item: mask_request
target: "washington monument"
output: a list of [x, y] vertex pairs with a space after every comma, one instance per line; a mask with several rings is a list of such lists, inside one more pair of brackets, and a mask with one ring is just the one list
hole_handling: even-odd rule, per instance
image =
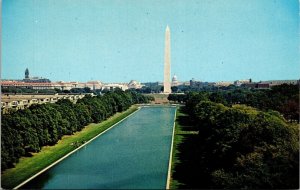
[[171, 93], [170, 73], [171, 67], [170, 43], [170, 31], [169, 26], [166, 27], [165, 38], [165, 49], [164, 66], [164, 93], [169, 94]]

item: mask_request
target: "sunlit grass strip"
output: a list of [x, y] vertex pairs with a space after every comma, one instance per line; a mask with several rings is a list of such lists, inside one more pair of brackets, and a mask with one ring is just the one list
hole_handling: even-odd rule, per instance
[[99, 134], [103, 132], [131, 114], [139, 108], [137, 106], [133, 106], [122, 113], [118, 113], [104, 121], [98, 124], [91, 124], [87, 126], [81, 131], [69, 136], [63, 136], [61, 140], [59, 140], [57, 144], [53, 146], [47, 146], [43, 147], [39, 153], [35, 153], [32, 157], [24, 157], [20, 158], [19, 163], [17, 163], [15, 167], [7, 170], [1, 175], [1, 184], [2, 188], [6, 188], [10, 189], [16, 187], [23, 182], [36, 174], [53, 163], [79, 147], [73, 145], [83, 142], [87, 142]]

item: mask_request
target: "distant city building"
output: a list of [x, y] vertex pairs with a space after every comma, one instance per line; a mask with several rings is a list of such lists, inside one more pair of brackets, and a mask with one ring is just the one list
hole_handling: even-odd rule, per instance
[[176, 75], [174, 75], [172, 79], [172, 83], [171, 86], [178, 86], [179, 84], [178, 80]]
[[221, 82], [217, 82], [216, 81], [215, 86], [226, 86], [224, 87], [231, 85], [235, 84], [233, 83], [235, 82], [227, 81], [219, 81]]
[[77, 84], [76, 82], [70, 82], [58, 81], [54, 83], [52, 83], [53, 89], [55, 88], [61, 90], [71, 90], [72, 88], [76, 88]]
[[14, 87], [23, 88], [40, 90], [43, 89], [53, 89], [66, 90], [70, 90], [73, 88], [83, 88], [88, 87], [93, 90], [100, 89], [102, 88], [102, 83], [98, 81], [90, 81], [86, 83], [71, 82], [67, 82], [61, 81], [49, 83], [50, 82], [39, 82], [41, 83], [36, 82], [32, 82], [16, 81], [1, 81], [1, 84], [2, 88]]
[[202, 82], [200, 81], [195, 81], [195, 80], [193, 77], [190, 81], [190, 86], [192, 87], [196, 86], [200, 83]]
[[160, 83], [158, 82], [145, 82], [147, 83], [142, 83], [142, 85], [148, 87], [152, 87], [160, 85]]
[[300, 80], [271, 80], [267, 81], [263, 81], [251, 83], [246, 83], [242, 85], [241, 86], [249, 88], [260, 89], [267, 89], [273, 87], [271, 86], [275, 86], [285, 84], [299, 85], [300, 84]]
[[208, 82], [196, 81], [193, 77], [189, 82], [191, 88], [201, 88], [211, 86], [216, 86], [216, 83], [214, 82]]
[[190, 81], [187, 81], [183, 82], [179, 82], [179, 85], [188, 86], [190, 86]]
[[114, 83], [110, 83], [108, 84], [104, 84], [101, 89], [104, 90], [104, 89], [108, 90], [112, 90], [116, 88], [119, 88], [124, 91], [128, 89], [128, 86], [126, 84]]
[[234, 85], [237, 86], [241, 86], [243, 84], [248, 84], [252, 82], [252, 80], [250, 79], [246, 79], [244, 80], [238, 80], [234, 81]]
[[269, 80], [267, 81], [260, 81], [263, 83], [267, 83], [271, 85], [269, 86], [273, 86], [285, 84], [291, 84], [296, 85], [298, 84], [299, 86], [300, 80]]
[[[22, 95], [14, 94], [7, 94], [4, 96], [2, 96], [1, 101], [1, 109], [2, 113], [6, 113], [9, 109], [13, 109], [17, 110], [26, 108], [34, 104], [54, 103], [61, 99], [67, 99], [73, 102], [75, 102], [79, 99], [83, 98], [86, 94], [54, 94], [50, 95], [32, 94], [28, 95], [20, 94]], [[90, 95], [94, 96], [91, 92]]]
[[99, 81], [89, 81], [85, 83], [79, 82], [69, 82], [59, 81], [55, 83], [52, 83], [55, 88], [62, 90], [71, 90], [73, 88], [85, 88], [87, 87], [91, 89], [92, 90], [102, 89], [103, 84]]
[[190, 81], [190, 87], [194, 87], [199, 88], [200, 87], [207, 86], [207, 83], [204, 83], [200, 81], [196, 81], [193, 77]]
[[28, 68], [26, 68], [25, 73], [25, 79], [29, 79], [29, 72]]
[[23, 80], [24, 82], [29, 83], [48, 83], [52, 82], [50, 80], [46, 78], [36, 77], [30, 77], [29, 73], [29, 69], [27, 68], [26, 67], [25, 74], [25, 78]]
[[128, 88], [131, 89], [139, 89], [143, 87], [144, 86], [140, 84], [142, 83], [135, 81], [137, 80], [131, 80], [128, 84]]
[[32, 78], [22, 80], [25, 82], [32, 83], [50, 83], [51, 81], [49, 79], [36, 77], [32, 77]]
[[84, 87], [88, 87], [92, 90], [97, 90], [102, 88], [103, 84], [99, 81], [87, 81], [89, 82], [85, 83], [86, 86]]
[[1, 86], [2, 88], [15, 87], [21, 88], [36, 89], [54, 89], [53, 85], [52, 83], [40, 82], [41, 83], [36, 82], [32, 82], [16, 81], [1, 81]]

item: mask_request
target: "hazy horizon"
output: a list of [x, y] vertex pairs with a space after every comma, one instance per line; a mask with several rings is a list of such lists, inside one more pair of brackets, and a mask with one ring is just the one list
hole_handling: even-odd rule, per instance
[[23, 79], [26, 67], [30, 70], [30, 75], [48, 78], [52, 81], [77, 81], [84, 82], [92, 80], [98, 80], [105, 83], [114, 82], [128, 82], [133, 79], [142, 82], [163, 82], [164, 46], [165, 29], [168, 24], [171, 31], [171, 78], [175, 73], [180, 81], [188, 81], [193, 78], [200, 81], [214, 82], [223, 81], [231, 81], [250, 78], [254, 81], [299, 79], [299, 9], [297, 0], [286, 1], [256, 0], [249, 1], [241, 0], [216, 1], [200, 0], [183, 1], [177, 0], [172, 1], [122, 0], [30, 0], [25, 1], [15, 0], [2, 0], [2, 69], [1, 78], [6, 79]]

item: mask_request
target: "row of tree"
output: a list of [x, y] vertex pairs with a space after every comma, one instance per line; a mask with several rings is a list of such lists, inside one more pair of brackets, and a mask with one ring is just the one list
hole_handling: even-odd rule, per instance
[[217, 103], [221, 103], [227, 106], [231, 106], [237, 104], [244, 104], [253, 107], [258, 108], [265, 111], [272, 110], [279, 111], [288, 121], [293, 122], [295, 121], [299, 123], [299, 116], [300, 118], [299, 109], [299, 85], [294, 85], [282, 84], [284, 85], [275, 86], [270, 89], [262, 90], [237, 89], [229, 90], [225, 90], [214, 92], [192, 92], [185, 94], [172, 94], [167, 98], [171, 101], [175, 101], [179, 102], [186, 103], [188, 107], [192, 110], [199, 101], [204, 100], [209, 100]]
[[92, 97], [93, 96], [87, 96], [79, 100], [74, 104], [68, 100], [60, 100], [54, 104], [40, 104], [33, 105], [26, 109], [7, 114], [2, 115], [1, 128], [1, 164], [2, 170], [12, 167], [17, 163], [20, 157], [23, 156], [29, 155], [33, 152], [39, 152], [42, 146], [49, 145], [54, 145], [64, 135], [70, 135], [77, 131], [79, 131], [88, 124], [93, 122], [97, 123], [102, 121], [116, 113], [128, 109], [132, 104], [149, 102], [149, 98], [147, 97], [132, 91], [128, 91], [124, 92], [120, 90], [116, 90], [113, 92], [107, 92], [105, 95]]
[[243, 105], [236, 105], [232, 107], [227, 107], [222, 104], [209, 101], [199, 101], [193, 110], [189, 110], [192, 114], [192, 118], [199, 131], [199, 151], [201, 160], [199, 160], [199, 175], [202, 179], [204, 188], [222, 188], [237, 189], [246, 188], [255, 189], [262, 188], [266, 189], [275, 188], [299, 188], [299, 152], [298, 135], [299, 133], [298, 126], [289, 124], [278, 112], [274, 111], [263, 112], [251, 107]]

